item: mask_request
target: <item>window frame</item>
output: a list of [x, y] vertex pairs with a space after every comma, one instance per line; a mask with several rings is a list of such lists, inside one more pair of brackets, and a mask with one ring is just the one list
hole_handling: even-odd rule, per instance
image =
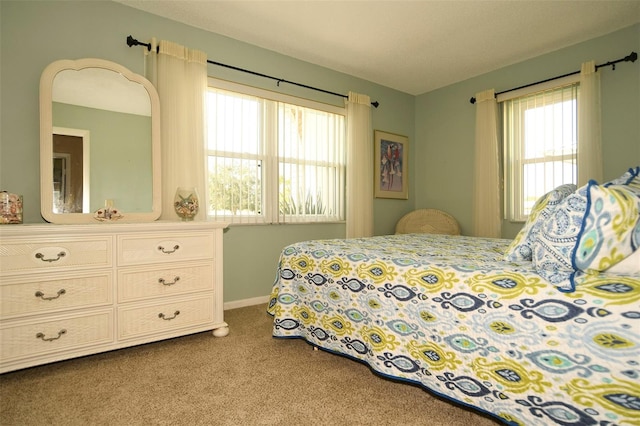
[[[255, 156], [262, 164], [262, 196], [263, 200], [260, 214], [243, 216], [237, 215], [211, 215], [207, 208], [207, 217], [211, 220], [229, 222], [233, 225], [266, 224], [327, 223], [344, 223], [346, 214], [345, 207], [346, 185], [340, 185], [339, 201], [335, 204], [339, 214], [316, 216], [305, 215], [301, 217], [294, 215], [283, 215], [280, 211], [280, 186], [279, 179], [281, 164], [286, 162], [287, 158], [281, 158], [278, 154], [278, 103], [282, 103], [339, 115], [343, 117], [344, 125], [342, 132], [344, 146], [341, 161], [335, 166], [341, 168], [342, 182], [346, 181], [346, 108], [302, 98], [212, 77], [208, 77], [208, 89], [213, 88], [259, 98], [270, 104], [266, 108], [265, 120], [259, 131], [268, 136], [263, 141], [262, 152]], [[205, 155], [207, 164], [210, 157], [215, 156], [216, 152], [208, 148], [208, 136], [205, 141]], [[231, 158], [246, 158], [247, 155], [221, 151], [217, 154], [223, 154]], [[206, 206], [210, 206], [208, 182], [207, 178]], [[312, 165], [319, 162], [315, 160], [309, 160]], [[303, 159], [299, 163], [306, 163]], [[209, 170], [207, 165], [204, 170]]]
[[[548, 81], [507, 92], [497, 96], [497, 101], [500, 106], [502, 125], [502, 135], [503, 161], [502, 161], [504, 184], [503, 192], [504, 208], [504, 218], [512, 222], [526, 222], [529, 216], [525, 212], [525, 204], [523, 188], [524, 165], [539, 162], [539, 157], [533, 160], [524, 158], [524, 152], [519, 152], [517, 160], [513, 160], [509, 137], [508, 124], [505, 102], [519, 98], [524, 98], [540, 92], [564, 88], [575, 85], [576, 89], [575, 125], [577, 136], [578, 120], [578, 112], [580, 85], [580, 75], [570, 75], [562, 78]], [[570, 157], [577, 158], [577, 140], [573, 153], [560, 155], [557, 159], [562, 161]], [[573, 177], [573, 181], [564, 183], [577, 183], [577, 170]], [[513, 147], [513, 151], [524, 151], [524, 147]], [[549, 163], [551, 157], [543, 157], [543, 163]], [[520, 118], [520, 123], [524, 123], [524, 119]], [[524, 128], [517, 131], [526, 131]], [[523, 109], [522, 114], [527, 111]], [[538, 198], [543, 195], [539, 193]]]

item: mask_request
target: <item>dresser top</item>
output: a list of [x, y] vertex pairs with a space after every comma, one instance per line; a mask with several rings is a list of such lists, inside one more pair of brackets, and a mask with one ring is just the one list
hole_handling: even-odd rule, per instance
[[0, 225], [0, 237], [32, 235], [80, 234], [121, 233], [146, 231], [151, 232], [176, 231], [183, 231], [188, 232], [198, 230], [202, 230], [223, 229], [228, 227], [228, 223], [204, 221], [156, 221], [144, 223], [125, 223], [111, 222], [109, 223], [101, 222], [93, 224], [52, 224], [48, 223], [30, 224], [18, 224]]

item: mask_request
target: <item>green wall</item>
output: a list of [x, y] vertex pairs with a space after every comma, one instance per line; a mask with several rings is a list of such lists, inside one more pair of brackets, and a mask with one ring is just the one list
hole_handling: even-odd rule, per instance
[[[421, 188], [415, 195], [416, 208], [431, 207], [442, 209], [454, 215], [461, 224], [462, 233], [472, 233], [472, 208], [473, 160], [475, 121], [475, 107], [468, 100], [480, 91], [493, 88], [498, 92], [579, 70], [582, 62], [594, 60], [599, 64], [625, 57], [633, 51], [640, 53], [640, 24], [622, 30], [485, 74], [416, 97], [415, 155], [416, 169], [412, 186]], [[601, 68], [602, 116], [602, 138], [604, 162], [604, 178], [608, 180], [620, 175], [629, 168], [640, 164], [640, 61], [617, 64], [614, 72], [611, 67]], [[503, 226], [503, 238], [513, 238], [523, 224], [504, 221]]]
[[[408, 136], [411, 142], [414, 137], [414, 96], [205, 31], [153, 15], [110, 1], [2, 1], [0, 5], [0, 54], [1, 64], [0, 85], [2, 89], [0, 109], [0, 189], [24, 195], [24, 219], [26, 223], [43, 222], [40, 213], [39, 138], [39, 78], [46, 66], [55, 60], [94, 57], [114, 61], [139, 74], [144, 74], [143, 47], [128, 48], [125, 41], [128, 34], [143, 42], [155, 37], [169, 40], [207, 52], [211, 60], [344, 94], [353, 91], [367, 94], [381, 103], [372, 113], [374, 128]], [[345, 237], [345, 224], [233, 226], [224, 233], [225, 302], [235, 301], [269, 295], [279, 255], [285, 245], [301, 240]], [[211, 76], [342, 106], [342, 98], [284, 84], [277, 87], [274, 81], [209, 64], [208, 72]], [[392, 233], [397, 219], [414, 208], [414, 189], [410, 188], [410, 200], [374, 200], [375, 215], [374, 228], [376, 234]], [[410, 182], [413, 175], [410, 163]]]
[[[374, 199], [374, 230], [377, 235], [392, 233], [396, 222], [404, 213], [419, 207], [442, 208], [457, 217], [465, 233], [471, 232], [472, 157], [475, 120], [475, 111], [468, 99], [477, 92], [492, 87], [499, 91], [579, 69], [581, 62], [592, 59], [599, 63], [624, 56], [633, 50], [640, 51], [640, 25], [566, 49], [492, 72], [417, 97], [292, 58], [108, 1], [4, 1], [0, 3], [0, 85], [2, 89], [0, 109], [0, 189], [24, 195], [25, 223], [40, 222], [39, 151], [39, 78], [45, 67], [54, 60], [96, 57], [117, 62], [137, 73], [143, 74], [143, 47], [130, 48], [124, 43], [128, 34], [144, 42], [154, 36], [205, 51], [212, 60], [345, 94], [350, 90], [369, 95], [381, 105], [372, 112], [373, 128], [410, 137], [409, 200]], [[265, 296], [270, 292], [279, 255], [284, 246], [300, 240], [344, 237], [344, 224], [232, 226], [224, 233], [225, 303]], [[605, 178], [617, 176], [626, 168], [640, 163], [640, 98], [639, 63], [619, 65], [615, 71], [603, 70], [603, 141], [605, 149]], [[342, 104], [341, 98], [283, 84], [278, 89], [273, 81], [211, 65], [208, 71], [211, 76], [338, 105]], [[506, 226], [504, 236], [514, 236], [521, 224]]]
[[93, 212], [104, 206], [107, 199], [113, 200], [113, 205], [125, 213], [147, 212], [152, 210], [152, 166], [150, 157], [151, 147], [151, 117], [96, 109], [54, 102], [53, 107], [53, 123], [55, 127], [75, 128], [90, 131], [90, 211]]

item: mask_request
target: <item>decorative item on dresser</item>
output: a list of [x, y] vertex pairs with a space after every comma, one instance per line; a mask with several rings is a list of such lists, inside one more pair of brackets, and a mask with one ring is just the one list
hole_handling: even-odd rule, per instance
[[22, 223], [23, 213], [23, 199], [22, 195], [14, 194], [4, 191], [0, 191], [0, 224], [18, 224]]
[[229, 329], [223, 318], [222, 234], [226, 224], [202, 222], [154, 222], [150, 223], [114, 223], [99, 225], [19, 225], [0, 228], [0, 373], [51, 362], [209, 330], [217, 337], [227, 336]]
[[174, 201], [174, 207], [176, 214], [180, 217], [182, 221], [189, 221], [194, 219], [199, 210], [199, 202], [198, 193], [195, 187], [178, 187], [175, 194]]

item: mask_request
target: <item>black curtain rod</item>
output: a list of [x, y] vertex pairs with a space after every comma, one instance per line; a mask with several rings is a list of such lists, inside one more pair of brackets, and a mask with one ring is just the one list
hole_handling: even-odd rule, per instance
[[[242, 68], [221, 63], [209, 60], [206, 61], [209, 63], [218, 66], [224, 67], [238, 71], [277, 81], [277, 87], [281, 83], [285, 83], [308, 89], [328, 94], [345, 98], [348, 98], [348, 95], [341, 94], [299, 83], [294, 82], [284, 79], [271, 76]], [[142, 46], [146, 46], [149, 52], [151, 49], [151, 43], [144, 43], [134, 39], [130, 34], [126, 41], [129, 47], [141, 45]], [[370, 104], [376, 108], [378, 108], [379, 102], [375, 101]]]
[[[551, 81], [555, 80], [580, 73], [581, 71], [572, 72], [533, 83], [532, 83], [500, 92], [495, 94], [496, 97], [501, 94], [506, 93], [524, 88]], [[602, 67], [611, 66], [613, 71], [615, 68], [615, 64], [622, 62], [635, 62], [638, 58], [638, 54], [635, 52], [631, 52], [628, 56], [614, 61], [610, 61], [604, 64], [596, 65], [596, 70]], [[476, 99], [475, 97], [471, 97], [470, 103], [475, 105]]]

